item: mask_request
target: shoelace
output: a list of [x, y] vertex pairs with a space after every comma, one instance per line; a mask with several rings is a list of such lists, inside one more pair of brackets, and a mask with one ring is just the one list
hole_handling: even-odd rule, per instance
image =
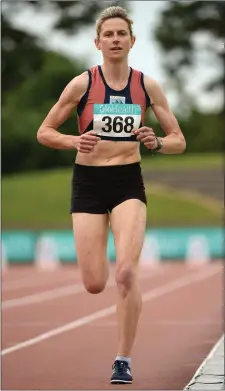
[[123, 375], [121, 374], [126, 374], [128, 369], [128, 364], [125, 362], [116, 361], [113, 366], [114, 372], [116, 372], [116, 370], [119, 374]]

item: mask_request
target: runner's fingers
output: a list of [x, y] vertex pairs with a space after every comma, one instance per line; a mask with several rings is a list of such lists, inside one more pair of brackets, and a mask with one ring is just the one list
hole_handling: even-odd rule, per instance
[[85, 153], [89, 153], [93, 148], [93, 146], [85, 145], [87, 146], [80, 146], [78, 149], [79, 152]]
[[85, 146], [92, 146], [96, 145], [97, 141], [91, 140], [81, 140], [80, 145]]
[[84, 134], [87, 135], [92, 135], [97, 136], [97, 132], [93, 130], [90, 131]]
[[92, 140], [96, 142], [100, 140], [100, 137], [95, 136], [87, 134], [83, 136], [82, 139], [83, 140]]
[[148, 142], [152, 142], [155, 141], [155, 136], [151, 135], [149, 135], [143, 138], [142, 139], [143, 144], [144, 143]]
[[139, 133], [136, 138], [138, 140], [142, 140], [145, 136], [145, 134], [143, 133]]
[[151, 142], [145, 142], [144, 145], [148, 148], [150, 149], [155, 145]]
[[143, 139], [149, 137], [147, 138], [152, 137], [153, 140], [155, 138], [154, 134], [147, 132], [141, 132], [137, 137], [137, 139], [143, 141]]
[[134, 134], [138, 135], [142, 133], [154, 133], [152, 128], [150, 128], [143, 126], [145, 127], [142, 127], [133, 131]]

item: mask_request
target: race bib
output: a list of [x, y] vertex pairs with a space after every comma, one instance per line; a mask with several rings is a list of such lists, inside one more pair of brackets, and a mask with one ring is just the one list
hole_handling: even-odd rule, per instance
[[109, 139], [117, 138], [121, 138], [121, 142], [125, 137], [126, 139], [129, 137], [134, 136], [132, 131], [139, 128], [141, 123], [141, 106], [136, 104], [94, 104], [93, 123], [93, 130], [97, 132], [99, 136], [109, 137]]

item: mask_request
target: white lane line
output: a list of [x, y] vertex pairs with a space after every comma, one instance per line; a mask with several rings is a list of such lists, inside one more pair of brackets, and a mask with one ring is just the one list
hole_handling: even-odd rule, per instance
[[[44, 291], [38, 293], [7, 300], [2, 302], [2, 310], [16, 308], [33, 304], [41, 303], [45, 301], [50, 300], [61, 297], [65, 297], [71, 295], [80, 293], [85, 291], [83, 284], [74, 284], [76, 283], [58, 288], [53, 289]], [[141, 276], [140, 279], [143, 280], [148, 278], [149, 279], [162, 272], [162, 269], [157, 269], [149, 275], [147, 274]], [[114, 278], [110, 278], [107, 285], [108, 287], [116, 285], [115, 284]]]
[[[79, 318], [73, 321], [62, 326], [48, 331], [44, 333], [40, 334], [35, 337], [5, 349], [2, 352], [2, 356], [9, 354], [39, 343], [43, 341], [66, 332], [73, 330], [90, 323], [98, 319], [104, 318], [115, 313], [117, 308], [116, 304], [106, 308], [99, 311], [93, 313], [87, 316]], [[203, 272], [199, 273], [195, 273], [194, 275], [182, 277], [175, 280], [167, 284], [150, 290], [143, 294], [142, 297], [143, 302], [145, 302], [158, 298], [163, 295], [174, 291], [178, 289], [199, 281], [204, 280], [218, 273], [221, 269], [217, 267], [213, 267]]]
[[[203, 373], [204, 369], [205, 366], [208, 361], [212, 359], [215, 353], [219, 347], [222, 343], [224, 338], [224, 334], [223, 334], [216, 343], [211, 350], [202, 363], [197, 370], [192, 378], [189, 382], [185, 387], [184, 390], [188, 390], [196, 381], [199, 376]], [[221, 364], [223, 361], [223, 359], [221, 359]], [[213, 384], [212, 385], [213, 387]], [[203, 386], [204, 388], [204, 385]], [[222, 388], [221, 389], [222, 391]]]

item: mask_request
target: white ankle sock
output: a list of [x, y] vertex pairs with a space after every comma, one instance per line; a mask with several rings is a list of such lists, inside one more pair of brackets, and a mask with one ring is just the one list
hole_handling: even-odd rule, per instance
[[129, 364], [130, 367], [131, 363], [131, 358], [130, 357], [120, 356], [116, 356], [116, 359], [114, 360], [125, 361]]

